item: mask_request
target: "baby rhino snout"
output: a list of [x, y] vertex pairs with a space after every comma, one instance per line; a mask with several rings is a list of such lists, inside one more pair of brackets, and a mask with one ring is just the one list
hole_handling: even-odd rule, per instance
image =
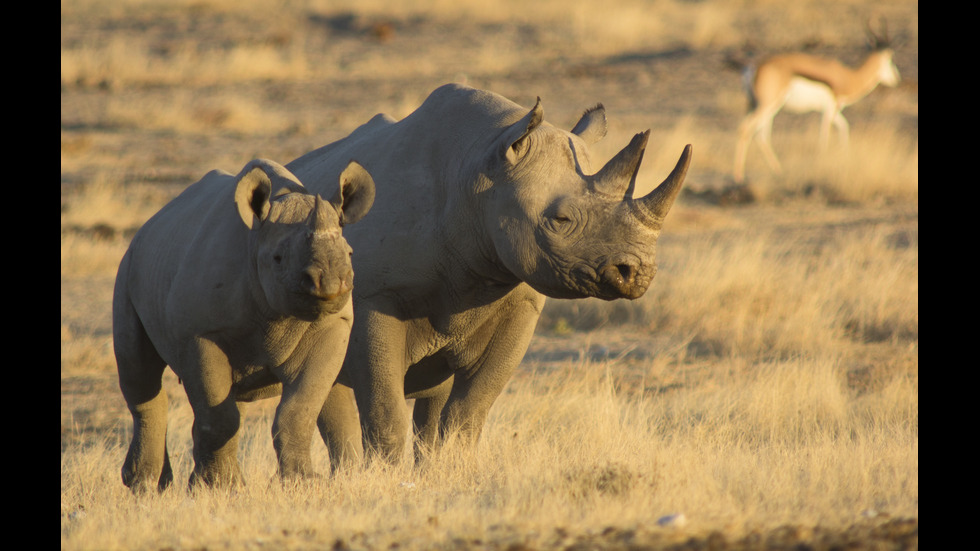
[[349, 269], [338, 271], [325, 269], [314, 266], [306, 269], [301, 276], [302, 288], [311, 295], [321, 300], [333, 300], [352, 290], [351, 283], [352, 277]]

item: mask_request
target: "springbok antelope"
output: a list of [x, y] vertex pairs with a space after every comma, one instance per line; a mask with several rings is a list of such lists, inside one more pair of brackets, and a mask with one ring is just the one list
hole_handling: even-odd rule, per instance
[[782, 169], [771, 144], [772, 119], [782, 109], [797, 113], [816, 111], [821, 112], [820, 143], [822, 150], [826, 150], [829, 140], [830, 125], [834, 125], [837, 129], [841, 143], [846, 146], [848, 138], [848, 124], [842, 114], [843, 108], [860, 100], [876, 88], [879, 83], [894, 87], [899, 82], [900, 75], [892, 59], [894, 52], [886, 35], [876, 35], [868, 26], [869, 43], [873, 50], [860, 67], [852, 69], [835, 60], [799, 53], [789, 53], [770, 57], [756, 67], [749, 65], [743, 70], [743, 83], [749, 98], [750, 108], [739, 127], [733, 175], [735, 183], [742, 183], [748, 144], [755, 137], [771, 170], [778, 174]]

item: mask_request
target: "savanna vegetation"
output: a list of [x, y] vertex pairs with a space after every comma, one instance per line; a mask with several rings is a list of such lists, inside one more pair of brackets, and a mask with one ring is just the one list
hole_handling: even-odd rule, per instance
[[[61, 3], [61, 549], [914, 549], [918, 547], [918, 4], [913, 1], [621, 0], [605, 3], [570, 0], [537, 2], [285, 0], [275, 2], [212, 0], [66, 0]], [[232, 491], [187, 490], [192, 464], [190, 407], [174, 374], [164, 380], [171, 398], [169, 445], [177, 481], [163, 494], [135, 498], [119, 476], [132, 425], [116, 381], [111, 332], [111, 296], [115, 270], [134, 230], [174, 195], [215, 167], [234, 172], [255, 156], [284, 162], [349, 133], [379, 111], [403, 118], [435, 87], [451, 80], [488, 88], [529, 107], [540, 95], [548, 122], [569, 127], [591, 104], [605, 103], [610, 134], [594, 148], [597, 159], [608, 159], [638, 131], [653, 129], [636, 193], [662, 180], [686, 142], [695, 146], [687, 188], [668, 218], [660, 243], [658, 276], [645, 296], [633, 302], [549, 301], [523, 365], [494, 407], [477, 449], [441, 449], [419, 465], [367, 465], [310, 483], [278, 484], [270, 432], [275, 399], [251, 404], [244, 421], [240, 457], [247, 484]], [[771, 175], [756, 148], [750, 149], [746, 185], [735, 186], [730, 175], [737, 126], [747, 103], [730, 60], [795, 49], [834, 56], [853, 67], [864, 57], [864, 24], [886, 18], [903, 81], [896, 88], [880, 88], [845, 112], [851, 127], [850, 146], [817, 150], [818, 115], [777, 115], [772, 138], [785, 172]], [[315, 462], [328, 474], [326, 450], [315, 442]]]

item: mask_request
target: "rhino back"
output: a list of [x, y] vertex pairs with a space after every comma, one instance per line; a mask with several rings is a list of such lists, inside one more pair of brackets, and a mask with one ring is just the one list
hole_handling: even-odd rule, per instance
[[[284, 166], [303, 183], [305, 187], [328, 198], [327, 192], [333, 192], [340, 174], [352, 158], [344, 155], [358, 155], [357, 161], [374, 176], [367, 164], [370, 151], [379, 144], [387, 134], [389, 127], [395, 124], [394, 120], [383, 114], [378, 114], [366, 123], [357, 128], [348, 136], [307, 153]], [[377, 178], [374, 183], [378, 185]]]
[[499, 95], [450, 83], [435, 90], [416, 111], [399, 121], [379, 114], [344, 138], [306, 154], [285, 166], [310, 189], [323, 195], [333, 192], [340, 173], [350, 160], [358, 160], [372, 175], [378, 188], [374, 206], [364, 219], [343, 231], [354, 251], [355, 278], [354, 295], [363, 298], [382, 291], [398, 296], [400, 301], [412, 300], [413, 295], [424, 300], [445, 287], [447, 274], [439, 272], [449, 246], [473, 247], [479, 239], [472, 186], [473, 176], [483, 159], [483, 154], [505, 127], [523, 116], [524, 109]]
[[126, 256], [126, 269], [117, 291], [127, 293], [147, 331], [155, 341], [175, 341], [195, 333], [201, 325], [211, 323], [215, 317], [227, 316], [227, 309], [220, 306], [244, 292], [247, 264], [247, 230], [234, 209], [234, 177], [227, 173], [213, 171], [187, 189], [147, 221], [135, 235]]
[[399, 122], [384, 114], [379, 114], [344, 138], [303, 155], [285, 166], [307, 187], [321, 194], [333, 191], [340, 173], [351, 159], [360, 162], [375, 179], [378, 190], [374, 210], [381, 204], [402, 205], [407, 195], [418, 192], [438, 193], [458, 179], [467, 162], [473, 161], [481, 146], [490, 145], [504, 127], [523, 117], [523, 109], [518, 105], [496, 94], [455, 84], [447, 84], [433, 91], [418, 109]]
[[[420, 149], [404, 145], [411, 142], [411, 128], [407, 127], [404, 120], [396, 123], [384, 115], [378, 115], [345, 138], [309, 153], [286, 165], [311, 191], [327, 197], [335, 192], [339, 176], [350, 160], [359, 162], [374, 178], [377, 194], [370, 212], [357, 223], [344, 228], [344, 235], [353, 250], [355, 281], [353, 295], [359, 297], [372, 294], [376, 288], [398, 293], [416, 288], [423, 277], [418, 272], [433, 264], [434, 249], [419, 247], [424, 243], [435, 245], [435, 228], [438, 224], [438, 184], [432, 175], [431, 163], [420, 162]], [[416, 256], [411, 259], [405, 257], [406, 252]]]

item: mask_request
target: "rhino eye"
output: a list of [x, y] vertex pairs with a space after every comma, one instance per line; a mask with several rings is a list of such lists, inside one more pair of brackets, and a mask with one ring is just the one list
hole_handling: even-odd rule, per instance
[[552, 231], [558, 232], [563, 234], [569, 232], [573, 225], [572, 217], [560, 214], [551, 216], [549, 225]]
[[570, 217], [563, 215], [555, 215], [552, 219], [556, 225], [561, 226], [568, 224], [572, 221]]
[[282, 257], [280, 254], [276, 254], [273, 258], [276, 263], [279, 264], [282, 262]]

